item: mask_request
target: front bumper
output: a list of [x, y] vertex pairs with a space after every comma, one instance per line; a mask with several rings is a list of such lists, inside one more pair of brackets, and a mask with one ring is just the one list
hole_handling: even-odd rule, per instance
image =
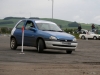
[[100, 40], [100, 36], [98, 36], [99, 41]]
[[69, 49], [73, 50], [77, 48], [78, 43], [76, 42], [66, 42], [54, 41], [45, 41], [46, 48], [49, 49], [60, 49], [65, 50]]

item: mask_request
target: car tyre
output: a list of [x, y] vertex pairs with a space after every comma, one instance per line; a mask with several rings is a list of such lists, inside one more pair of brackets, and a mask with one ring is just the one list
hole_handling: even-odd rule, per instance
[[17, 46], [17, 42], [15, 38], [11, 38], [10, 43], [10, 47], [12, 50], [16, 50]]
[[97, 38], [98, 37], [94, 36], [93, 39], [96, 40]]
[[84, 41], [85, 37], [86, 36], [81, 36], [81, 40], [82, 38]]
[[39, 39], [37, 47], [38, 52], [41, 53], [43, 52], [44, 48], [44, 43], [42, 39]]
[[66, 50], [67, 55], [68, 54], [71, 54], [73, 52], [70, 50]]

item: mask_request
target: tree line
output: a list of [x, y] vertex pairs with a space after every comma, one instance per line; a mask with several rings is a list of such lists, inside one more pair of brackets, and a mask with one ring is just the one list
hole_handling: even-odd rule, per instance
[[14, 22], [12, 21], [2, 21], [4, 22], [0, 22], [0, 25], [12, 24], [14, 24]]
[[25, 19], [25, 17], [6, 17], [2, 20], [6, 20], [15, 19]]

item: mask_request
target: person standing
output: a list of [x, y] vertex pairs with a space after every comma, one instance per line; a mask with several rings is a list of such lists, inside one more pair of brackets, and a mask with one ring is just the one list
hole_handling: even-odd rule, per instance
[[78, 26], [78, 32], [81, 33], [81, 30], [82, 28], [80, 24]]
[[95, 25], [93, 23], [91, 27], [92, 28], [92, 32], [95, 32]]

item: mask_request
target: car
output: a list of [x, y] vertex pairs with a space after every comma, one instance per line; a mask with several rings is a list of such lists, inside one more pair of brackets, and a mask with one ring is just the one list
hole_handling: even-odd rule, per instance
[[100, 35], [90, 31], [86, 30], [83, 29], [81, 33], [80, 35], [79, 33], [79, 38], [84, 39], [92, 39], [97, 40], [95, 39], [100, 39]]
[[13, 28], [11, 32], [10, 43], [10, 48], [13, 50], [17, 49], [18, 46], [22, 46], [22, 28], [24, 25], [24, 43], [23, 45], [25, 46], [36, 47], [38, 52], [41, 53], [42, 53], [44, 49], [51, 49], [55, 50], [55, 49], [59, 50], [57, 49], [62, 50], [66, 50], [67, 55], [68, 54], [71, 54], [73, 50], [74, 52], [77, 47], [78, 43], [77, 42], [77, 38], [76, 40], [75, 36], [72, 35], [65, 32], [61, 29], [60, 28], [56, 23], [50, 21], [35, 19], [22, 19], [24, 20], [20, 20]]
[[83, 29], [81, 29], [81, 31], [76, 30], [75, 32], [79, 34], [84, 32], [85, 30], [85, 32], [89, 30]]

